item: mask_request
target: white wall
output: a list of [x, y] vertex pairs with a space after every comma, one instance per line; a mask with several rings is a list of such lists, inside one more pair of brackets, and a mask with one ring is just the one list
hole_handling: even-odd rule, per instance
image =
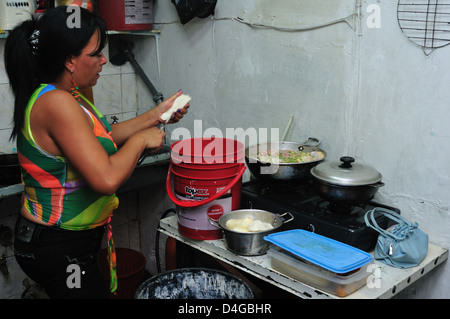
[[[449, 249], [450, 243], [449, 191], [450, 187], [450, 126], [446, 125], [450, 117], [450, 109], [448, 105], [450, 77], [446, 71], [450, 66], [449, 56], [450, 47], [439, 48], [426, 57], [423, 50], [407, 39], [398, 26], [396, 14], [396, 3], [389, 1], [381, 1], [382, 15], [382, 27], [377, 30], [364, 29], [361, 40], [360, 63], [360, 87], [358, 101], [358, 135], [355, 139], [355, 151], [359, 157], [376, 165], [384, 175], [386, 184], [383, 194], [391, 200], [401, 209], [404, 216], [419, 223], [420, 227], [429, 234], [429, 240]], [[449, 278], [450, 274], [450, 266], [447, 262], [444, 269], [440, 269], [419, 287], [416, 292], [418, 297], [449, 298], [450, 294]], [[364, 1], [364, 5], [371, 1]]]
[[[259, 0], [228, 0], [218, 2], [214, 18], [195, 19], [183, 26], [179, 22], [174, 5], [169, 1], [155, 1], [155, 28], [161, 29], [159, 76], [154, 43], [147, 41], [136, 55], [156, 86], [167, 96], [181, 88], [193, 97], [189, 114], [178, 126], [188, 127], [192, 133], [194, 120], [202, 120], [203, 130], [209, 127], [228, 128], [279, 128], [283, 133], [290, 114], [294, 114], [294, 121], [287, 136], [287, 140], [302, 141], [311, 135], [322, 140], [321, 147], [327, 151], [329, 160], [336, 160], [343, 155], [354, 156], [357, 161], [371, 165], [383, 174], [386, 185], [380, 189], [380, 198], [387, 203], [397, 206], [408, 219], [419, 222], [420, 227], [429, 234], [430, 240], [446, 248], [450, 246], [449, 230], [450, 148], [450, 128], [446, 124], [450, 114], [447, 104], [450, 94], [446, 88], [450, 81], [448, 73], [450, 47], [441, 48], [426, 56], [421, 49], [407, 39], [398, 26], [395, 1], [387, 0], [322, 0], [289, 0], [281, 1]], [[412, 288], [408, 296], [431, 298], [449, 298], [450, 266], [444, 265]], [[368, 28], [366, 21], [370, 14], [366, 12], [368, 4], [377, 4], [381, 10], [381, 28]], [[146, 89], [138, 83], [139, 105], [148, 105], [149, 96]], [[237, 16], [246, 22], [266, 25], [270, 28], [255, 28], [238, 21]], [[330, 23], [337, 22], [323, 27], [307, 30], [302, 29]], [[270, 26], [286, 28], [293, 31], [276, 30]]]

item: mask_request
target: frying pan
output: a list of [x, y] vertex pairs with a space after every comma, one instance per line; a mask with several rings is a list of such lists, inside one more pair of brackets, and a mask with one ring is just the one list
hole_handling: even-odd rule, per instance
[[[311, 168], [323, 161], [327, 155], [322, 149], [318, 148], [320, 142], [317, 138], [309, 137], [304, 143], [279, 141], [258, 144], [248, 147], [245, 151], [245, 158], [247, 166], [252, 174], [258, 179], [276, 181], [281, 181], [302, 179], [306, 179], [310, 177], [310, 172]], [[322, 152], [325, 156], [321, 159], [313, 161], [300, 163], [264, 163], [258, 160], [256, 156], [260, 152], [269, 151], [271, 150], [277, 150], [281, 151], [286, 150], [311, 152], [316, 151]]]

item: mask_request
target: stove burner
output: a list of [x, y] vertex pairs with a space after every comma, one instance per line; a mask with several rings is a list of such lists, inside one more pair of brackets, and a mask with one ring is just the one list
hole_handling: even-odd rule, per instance
[[[270, 182], [255, 180], [242, 184], [241, 203], [242, 208], [249, 208], [262, 209], [278, 214], [289, 212], [294, 216], [294, 220], [283, 225], [283, 230], [296, 229], [305, 229], [367, 251], [372, 250], [375, 246], [379, 234], [365, 225], [364, 216], [367, 211], [377, 207], [382, 207], [401, 213], [398, 209], [371, 201], [371, 202], [358, 205], [346, 205], [333, 203], [319, 196], [308, 181], [300, 181]], [[389, 219], [379, 215], [377, 222], [382, 228], [388, 228]]]
[[326, 200], [323, 200], [319, 202], [318, 201], [316, 209], [316, 213], [323, 214], [331, 214], [348, 215], [352, 215], [360, 213], [362, 210], [366, 211], [365, 208], [366, 205], [362, 204], [358, 205], [346, 204], [342, 204], [330, 202]]

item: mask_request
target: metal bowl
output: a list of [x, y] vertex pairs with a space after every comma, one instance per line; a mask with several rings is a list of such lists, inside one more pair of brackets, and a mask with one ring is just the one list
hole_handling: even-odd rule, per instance
[[[230, 212], [223, 215], [216, 221], [210, 219], [210, 223], [218, 228], [222, 229], [227, 249], [237, 254], [247, 256], [254, 256], [266, 254], [270, 243], [264, 240], [264, 237], [272, 233], [278, 232], [283, 224], [295, 219], [289, 212], [279, 215], [267, 211], [254, 209], [243, 209]], [[272, 224], [273, 228], [269, 230], [256, 232], [240, 232], [229, 229], [226, 225], [227, 221], [231, 219], [240, 219], [248, 217], [256, 220]], [[287, 215], [290, 216], [286, 219], [283, 217]]]

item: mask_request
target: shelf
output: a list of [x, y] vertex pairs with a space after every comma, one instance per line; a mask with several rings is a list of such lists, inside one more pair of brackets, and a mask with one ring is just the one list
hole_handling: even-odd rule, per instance
[[148, 36], [159, 36], [161, 32], [160, 30], [143, 30], [123, 31], [116, 31], [111, 30], [107, 31], [108, 36], [109, 35], [129, 35]]
[[367, 299], [390, 298], [415, 282], [444, 262], [448, 257], [448, 249], [429, 243], [428, 253], [426, 257], [418, 266], [407, 269], [400, 269], [392, 267], [376, 261], [373, 262], [375, 267], [370, 267], [373, 273], [370, 281], [371, 285], [367, 285], [347, 296], [342, 298], [305, 284], [275, 270], [271, 268], [271, 264], [270, 257], [267, 255], [248, 257], [235, 254], [227, 249], [224, 239], [214, 240], [196, 240], [185, 237], [178, 232], [177, 216], [172, 216], [164, 218], [160, 222], [159, 231], [232, 266], [237, 268], [269, 283], [287, 291], [301, 298], [334, 299]]
[[[109, 35], [124, 35], [149, 36], [153, 36], [157, 37], [161, 34], [161, 30], [143, 30], [123, 31], [113, 31], [111, 30], [106, 32]], [[10, 31], [4, 30], [0, 30], [0, 39], [5, 38], [9, 36]]]
[[23, 192], [24, 188], [22, 184], [13, 184], [15, 185], [4, 186], [0, 186], [0, 199], [20, 194]]

